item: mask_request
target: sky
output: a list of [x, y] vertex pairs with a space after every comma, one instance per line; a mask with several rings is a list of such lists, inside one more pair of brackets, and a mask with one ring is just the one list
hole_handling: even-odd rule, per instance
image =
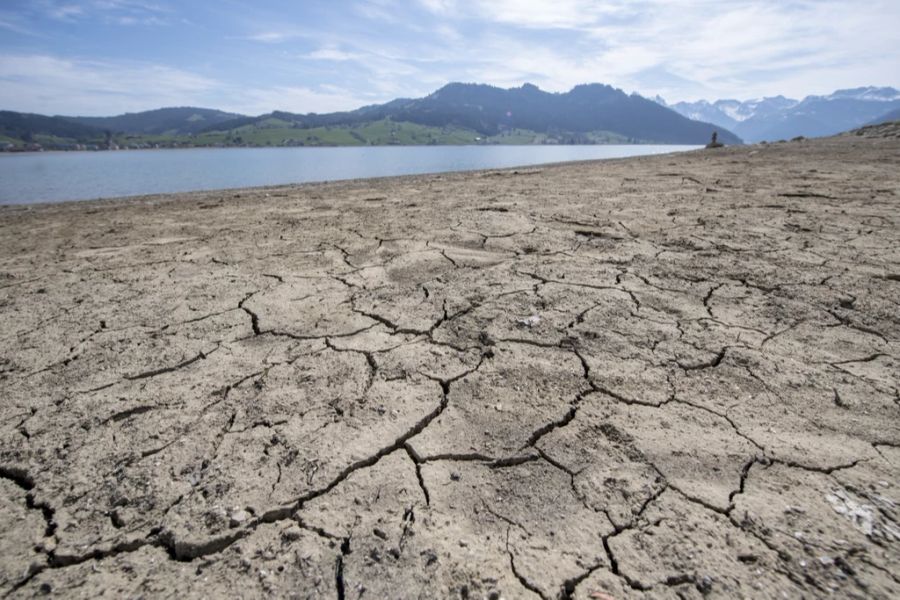
[[794, 98], [869, 85], [900, 87], [900, 0], [406, 0], [0, 0], [0, 110], [73, 115], [110, 115], [169, 106], [198, 106], [254, 115], [280, 110], [300, 113], [345, 110], [402, 97], [421, 97], [454, 80], [512, 87], [530, 82], [547, 91], [563, 92], [580, 83], [600, 82], [649, 97], [660, 95], [668, 101], [729, 98], [746, 99], [782, 94]]

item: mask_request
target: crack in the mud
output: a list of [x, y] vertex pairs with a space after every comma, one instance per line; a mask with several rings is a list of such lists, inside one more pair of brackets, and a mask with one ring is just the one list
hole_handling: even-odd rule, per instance
[[191, 365], [196, 362], [205, 359], [220, 349], [221, 345], [217, 344], [215, 348], [208, 352], [201, 351], [196, 355], [175, 365], [160, 368], [131, 375], [125, 375], [122, 380], [133, 381], [150, 378], [169, 373]]
[[345, 600], [346, 588], [345, 590], [344, 569], [343, 557], [351, 553], [350, 543], [351, 538], [347, 536], [340, 545], [340, 554], [337, 554], [335, 568], [335, 583], [337, 598], [339, 600]]
[[417, 455], [408, 443], [404, 443], [404, 448], [408, 456], [413, 463], [415, 470], [418, 484], [426, 502], [426, 506], [430, 506], [430, 493], [425, 482], [421, 469], [422, 459], [417, 456]]
[[253, 296], [259, 293], [259, 289], [246, 295], [238, 304], [238, 308], [242, 310], [250, 317], [252, 330], [256, 336], [260, 336], [262, 332], [260, 328], [258, 315], [247, 307], [246, 304]]
[[25, 492], [26, 509], [31, 510], [39, 510], [45, 523], [44, 537], [51, 537], [56, 534], [57, 525], [55, 518], [55, 511], [50, 505], [43, 501], [39, 502], [35, 500], [34, 492], [35, 482], [33, 478], [26, 470], [12, 466], [0, 465], [0, 478], [8, 480]]
[[506, 549], [509, 560], [510, 568], [514, 576], [524, 588], [538, 595], [543, 600], [552, 600], [548, 597], [547, 597], [541, 589], [529, 580], [517, 570], [514, 555], [509, 545], [510, 527], [507, 528], [506, 543]]
[[678, 365], [678, 367], [685, 371], [689, 371], [706, 369], [710, 369], [719, 366], [725, 357], [729, 347], [727, 346], [721, 349], [715, 356], [710, 359], [704, 361], [700, 361], [692, 364], [683, 364], [676, 359], [674, 362]]
[[532, 447], [539, 442], [541, 438], [548, 434], [556, 429], [564, 427], [570, 423], [575, 417], [578, 411], [578, 403], [582, 397], [580, 394], [579, 396], [564, 416], [555, 421], [552, 421], [536, 429], [529, 437], [525, 444], [519, 450], [523, 450], [528, 447]]
[[326, 347], [335, 352], [342, 353], [358, 354], [363, 356], [366, 360], [369, 372], [363, 392], [363, 395], [367, 394], [374, 383], [379, 371], [379, 367], [372, 351], [362, 350], [351, 348], [338, 348], [326, 336], [325, 341]]

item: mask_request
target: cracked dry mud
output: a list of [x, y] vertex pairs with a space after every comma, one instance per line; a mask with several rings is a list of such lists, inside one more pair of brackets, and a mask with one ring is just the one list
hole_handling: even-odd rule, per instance
[[465, 598], [851, 598], [900, 596], [900, 164], [900, 140], [847, 135], [830, 139], [594, 163], [0, 209], [0, 393], [0, 592], [6, 596], [126, 597]]

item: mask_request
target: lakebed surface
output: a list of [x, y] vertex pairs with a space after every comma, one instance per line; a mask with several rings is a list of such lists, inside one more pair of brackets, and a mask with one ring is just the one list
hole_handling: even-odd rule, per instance
[[393, 598], [740, 598], [897, 597], [900, 592], [900, 318], [900, 141], [890, 127], [829, 139], [567, 165], [0, 209], [0, 395], [0, 587], [6, 596]]

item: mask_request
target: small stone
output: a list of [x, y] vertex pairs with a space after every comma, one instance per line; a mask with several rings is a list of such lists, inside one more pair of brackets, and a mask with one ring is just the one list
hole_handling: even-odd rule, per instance
[[382, 530], [378, 528], [374, 528], [373, 531], [374, 535], [378, 537], [383, 540], [386, 540], [388, 537], [386, 533]]
[[250, 514], [246, 510], [240, 509], [231, 513], [230, 518], [230, 523], [231, 527], [238, 527], [250, 519]]
[[698, 591], [705, 595], [712, 591], [713, 581], [711, 577], [706, 574], [696, 582], [696, 587]]
[[297, 525], [293, 525], [285, 529], [282, 533], [282, 537], [289, 541], [294, 541], [298, 540], [303, 536], [303, 532], [301, 528]]
[[453, 481], [458, 481], [460, 480], [460, 476], [459, 473], [455, 472], [451, 472], [450, 475], [450, 479]]
[[127, 525], [127, 520], [122, 511], [118, 509], [114, 509], [110, 514], [111, 521], [116, 528], [120, 528]]

